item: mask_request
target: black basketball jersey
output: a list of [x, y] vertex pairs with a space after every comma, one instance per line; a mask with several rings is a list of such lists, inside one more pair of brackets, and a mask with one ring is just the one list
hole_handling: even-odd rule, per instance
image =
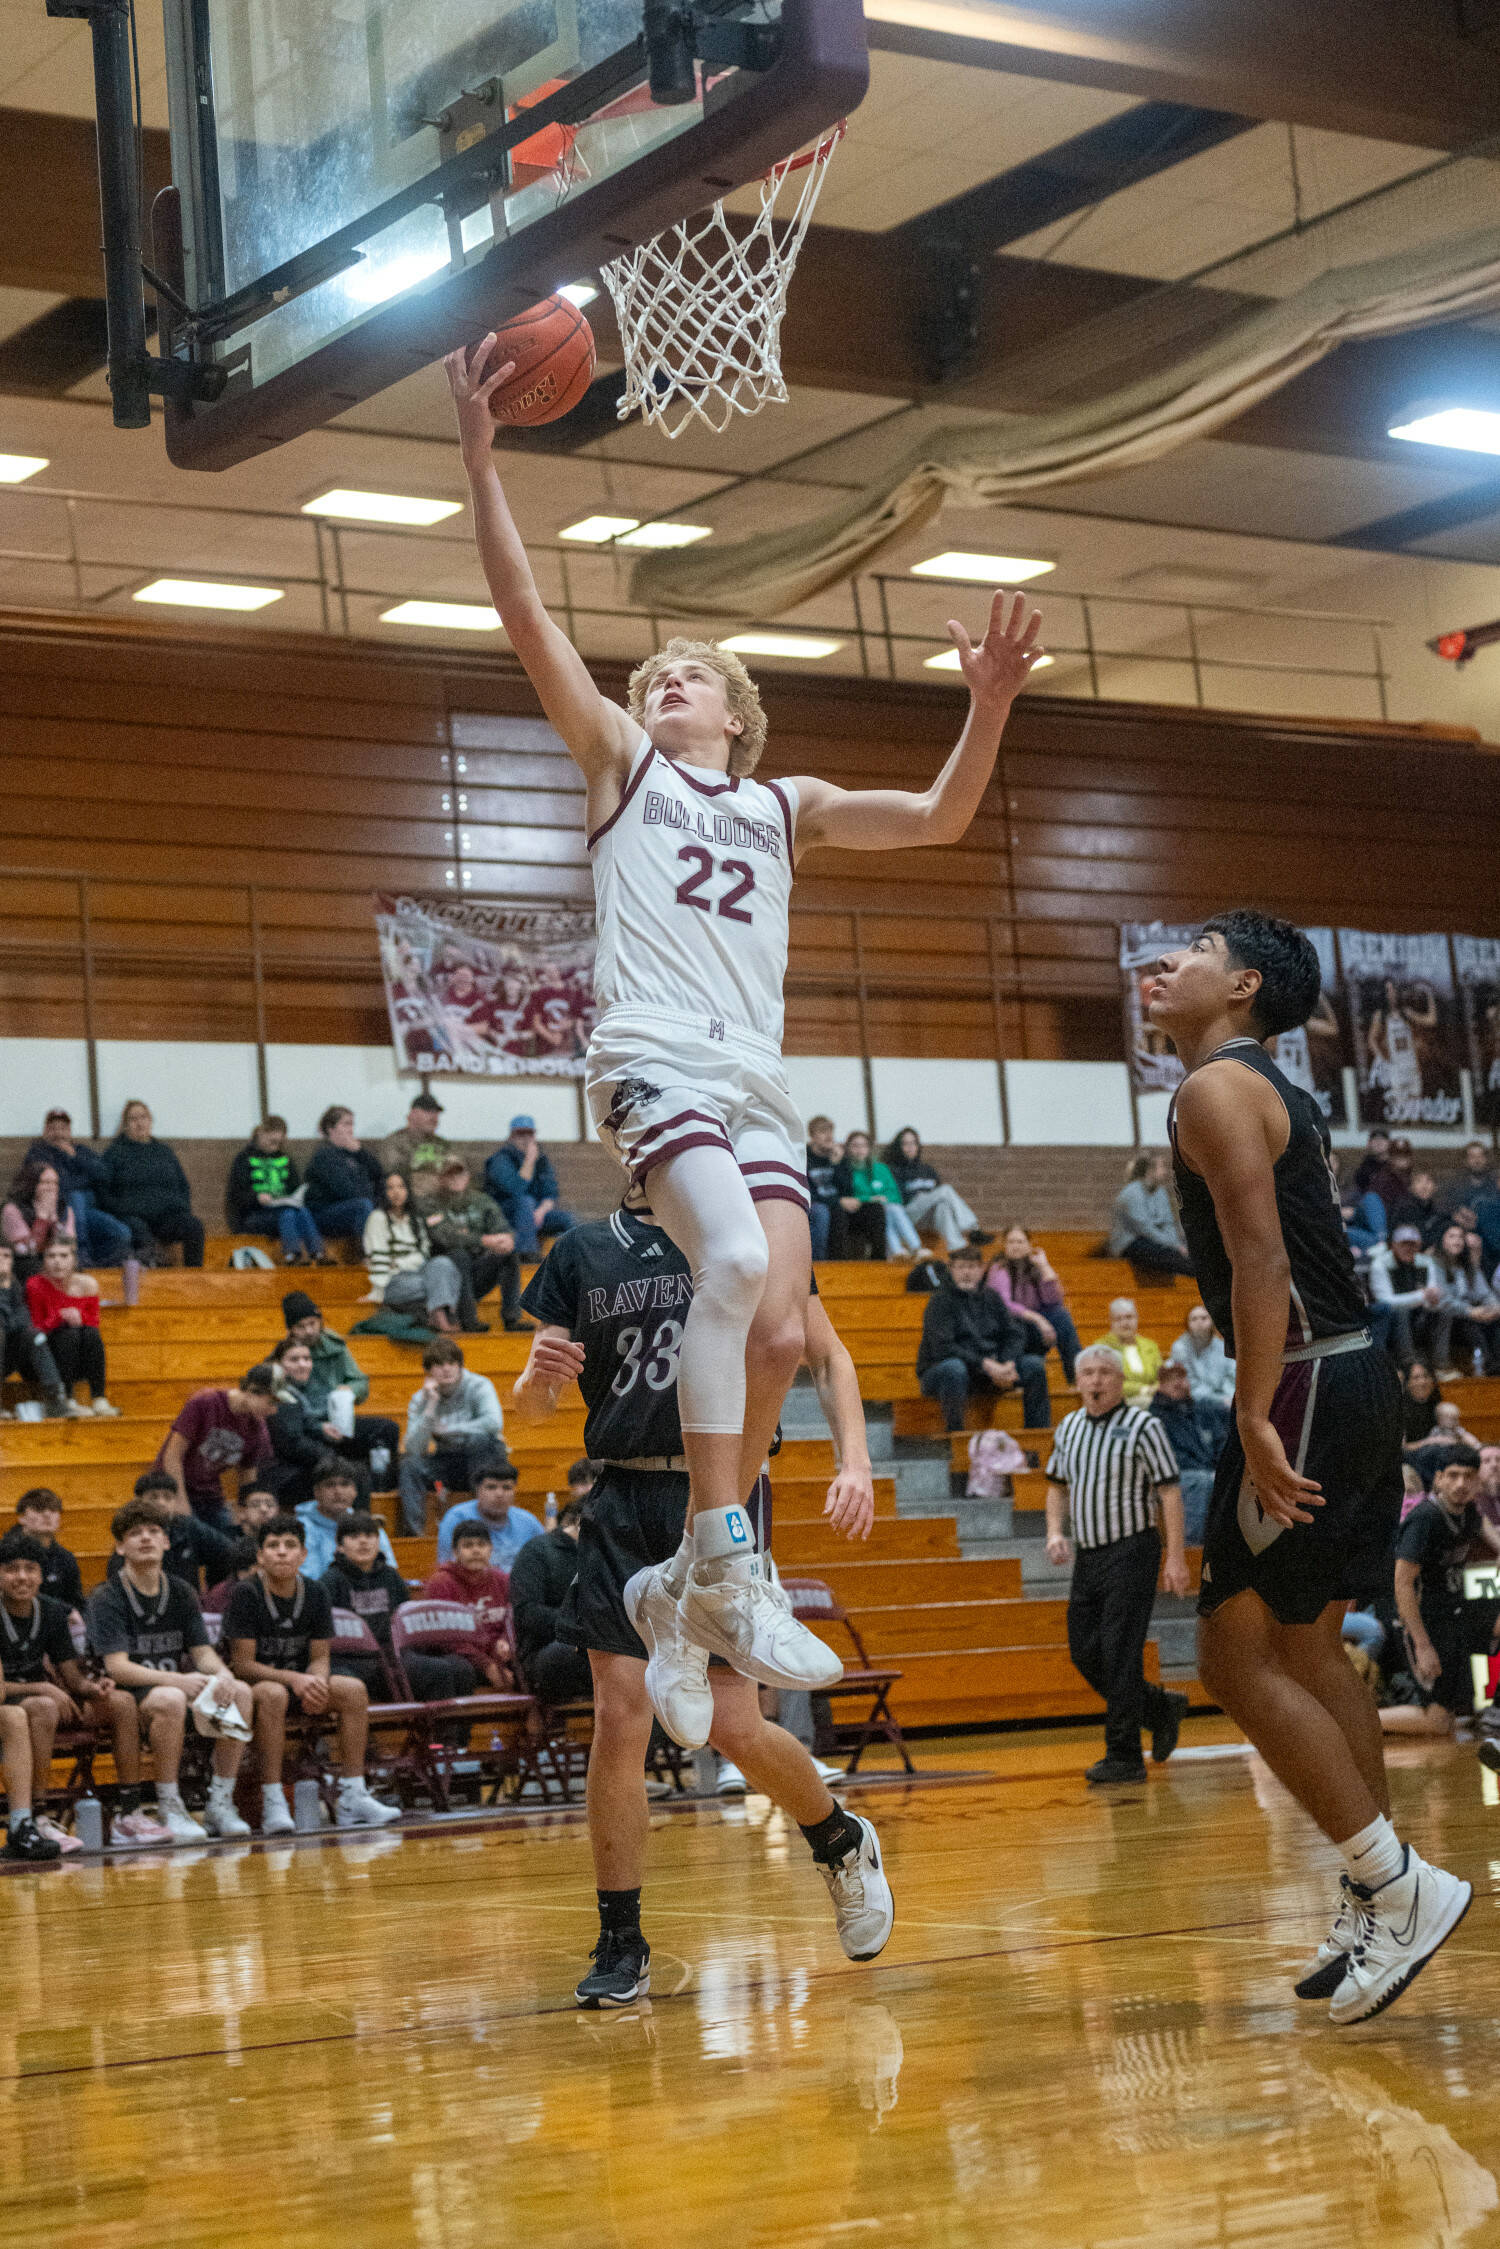
[[[1367, 1312], [1341, 1217], [1331, 1165], [1329, 1133], [1315, 1098], [1289, 1081], [1254, 1038], [1246, 1037], [1225, 1042], [1208, 1060], [1228, 1059], [1269, 1080], [1285, 1107], [1290, 1125], [1288, 1144], [1273, 1168], [1277, 1209], [1291, 1274], [1287, 1348], [1364, 1327]], [[1208, 1185], [1185, 1164], [1177, 1149], [1175, 1096], [1168, 1119], [1182, 1224], [1201, 1294], [1232, 1357], [1235, 1349], [1231, 1316], [1232, 1269]]]
[[591, 1459], [628, 1459], [680, 1456], [683, 1449], [676, 1390], [679, 1354], [693, 1286], [688, 1262], [664, 1231], [620, 1210], [607, 1221], [576, 1226], [558, 1237], [521, 1297], [523, 1308], [544, 1325], [564, 1326], [586, 1351], [580, 1386], [588, 1410], [584, 1446]]

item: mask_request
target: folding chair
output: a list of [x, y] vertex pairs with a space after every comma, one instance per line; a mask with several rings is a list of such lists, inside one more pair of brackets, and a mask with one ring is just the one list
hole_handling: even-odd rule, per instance
[[888, 1691], [904, 1676], [899, 1669], [872, 1666], [859, 1631], [826, 1582], [811, 1578], [784, 1577], [780, 1581], [798, 1620], [810, 1627], [841, 1628], [852, 1645], [856, 1660], [854, 1668], [846, 1667], [842, 1680], [823, 1692], [831, 1700], [854, 1696], [871, 1698], [864, 1720], [833, 1721], [833, 1747], [851, 1753], [846, 1772], [853, 1775], [867, 1746], [878, 1737], [888, 1740], [897, 1751], [908, 1774], [915, 1771], [900, 1726], [888, 1708]]
[[[533, 1696], [534, 1719], [522, 1759], [521, 1787], [534, 1780], [544, 1799], [549, 1801], [555, 1783], [563, 1801], [572, 1801], [575, 1781], [580, 1787], [585, 1781], [592, 1742], [593, 1698], [581, 1698], [550, 1705]], [[503, 1631], [512, 1677], [522, 1678], [515, 1638], [513, 1611], [508, 1607], [503, 1613]], [[574, 1729], [587, 1724], [587, 1739]]]
[[[521, 1773], [526, 1761], [523, 1745], [537, 1706], [529, 1694], [487, 1689], [469, 1695], [422, 1703], [413, 1698], [403, 1660], [407, 1652], [460, 1653], [483, 1627], [479, 1612], [459, 1603], [424, 1599], [403, 1604], [393, 1612], [389, 1664], [406, 1711], [421, 1712], [422, 1756], [447, 1808], [455, 1761], [473, 1752], [430, 1737], [444, 1719], [469, 1724], [489, 1722], [495, 1728], [488, 1749], [480, 1754], [481, 1765], [491, 1766], [493, 1802], [508, 1776]], [[501, 1641], [508, 1660], [511, 1652], [503, 1627]], [[514, 1738], [513, 1744], [505, 1740], [507, 1730]]]

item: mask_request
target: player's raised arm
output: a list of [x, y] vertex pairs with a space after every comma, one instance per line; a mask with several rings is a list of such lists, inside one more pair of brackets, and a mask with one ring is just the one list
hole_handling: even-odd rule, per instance
[[804, 1358], [833, 1437], [836, 1470], [823, 1510], [831, 1526], [851, 1539], [868, 1537], [874, 1521], [874, 1496], [864, 1413], [857, 1372], [849, 1352], [837, 1334], [819, 1297], [808, 1297]]
[[1024, 596], [999, 593], [993, 599], [986, 633], [978, 646], [972, 644], [961, 622], [950, 619], [948, 626], [970, 694], [969, 712], [957, 744], [934, 783], [924, 791], [876, 790], [847, 791], [820, 779], [798, 777], [797, 853], [819, 843], [850, 849], [876, 850], [959, 842], [976, 814], [992, 774], [1001, 736], [1014, 700], [1039, 655], [1040, 612], [1029, 610]]
[[[601, 695], [576, 649], [550, 616], [541, 598], [494, 463], [491, 394], [512, 370], [511, 362], [498, 363], [497, 337], [490, 333], [471, 351], [455, 350], [444, 363], [455, 405], [463, 460], [471, 488], [476, 541], [488, 588], [508, 639], [537, 692], [546, 716], [591, 784], [627, 768], [640, 731], [621, 708]], [[590, 804], [590, 820], [609, 809]]]
[[1188, 1077], [1176, 1097], [1175, 1126], [1179, 1153], [1208, 1187], [1233, 1274], [1231, 1299], [1236, 1363], [1235, 1418], [1257, 1496], [1266, 1512], [1283, 1524], [1312, 1521], [1308, 1508], [1322, 1506], [1318, 1484], [1294, 1471], [1271, 1417], [1288, 1331], [1291, 1271], [1276, 1201], [1274, 1163], [1286, 1145], [1287, 1115], [1274, 1089], [1263, 1078], [1250, 1078], [1233, 1063], [1212, 1064]]

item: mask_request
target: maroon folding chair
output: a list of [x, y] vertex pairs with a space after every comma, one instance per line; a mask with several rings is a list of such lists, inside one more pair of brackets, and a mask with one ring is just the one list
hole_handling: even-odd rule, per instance
[[[481, 1770], [489, 1769], [492, 1802], [509, 1776], [524, 1774], [536, 1707], [531, 1695], [487, 1688], [470, 1695], [418, 1704], [412, 1695], [403, 1660], [407, 1652], [459, 1654], [483, 1627], [479, 1611], [460, 1603], [424, 1598], [403, 1604], [393, 1611], [389, 1663], [404, 1698], [402, 1707], [422, 1712], [424, 1745], [446, 1808], [456, 1761], [476, 1754], [469, 1746], [430, 1738], [445, 1719], [468, 1725], [487, 1723], [493, 1728], [488, 1746], [477, 1754]], [[516, 1676], [503, 1628], [499, 1650]]]
[[888, 1708], [888, 1692], [904, 1676], [898, 1668], [872, 1666], [857, 1626], [824, 1580], [785, 1576], [780, 1581], [797, 1619], [810, 1628], [820, 1628], [836, 1652], [841, 1652], [831, 1634], [842, 1630], [853, 1648], [855, 1663], [846, 1667], [842, 1680], [827, 1690], [817, 1690], [832, 1701], [853, 1697], [868, 1698], [869, 1707], [863, 1719], [833, 1720], [833, 1747], [849, 1754], [848, 1773], [853, 1775], [867, 1746], [876, 1738], [884, 1738], [896, 1749], [908, 1774], [915, 1771], [900, 1726]]
[[[520, 1785], [533, 1780], [544, 1798], [550, 1800], [554, 1783], [565, 1802], [573, 1799], [575, 1783], [581, 1787], [585, 1781], [592, 1742], [593, 1704], [591, 1696], [550, 1705], [533, 1696], [534, 1718]], [[507, 1606], [502, 1617], [505, 1649], [513, 1678], [523, 1677], [516, 1645], [513, 1610]]]

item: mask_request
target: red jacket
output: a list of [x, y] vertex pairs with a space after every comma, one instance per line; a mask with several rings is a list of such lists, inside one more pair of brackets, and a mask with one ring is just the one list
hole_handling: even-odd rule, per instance
[[74, 1296], [58, 1288], [49, 1276], [39, 1272], [25, 1283], [29, 1309], [36, 1328], [50, 1334], [62, 1325], [62, 1312], [71, 1307], [80, 1314], [82, 1326], [98, 1328], [100, 1324], [100, 1299], [97, 1293]]
[[455, 1639], [454, 1650], [480, 1667], [496, 1659], [508, 1671], [504, 1645], [504, 1622], [501, 1614], [509, 1605], [509, 1574], [492, 1566], [476, 1581], [449, 1563], [439, 1567], [422, 1588], [425, 1598], [454, 1602], [480, 1613], [480, 1630], [475, 1636]]

